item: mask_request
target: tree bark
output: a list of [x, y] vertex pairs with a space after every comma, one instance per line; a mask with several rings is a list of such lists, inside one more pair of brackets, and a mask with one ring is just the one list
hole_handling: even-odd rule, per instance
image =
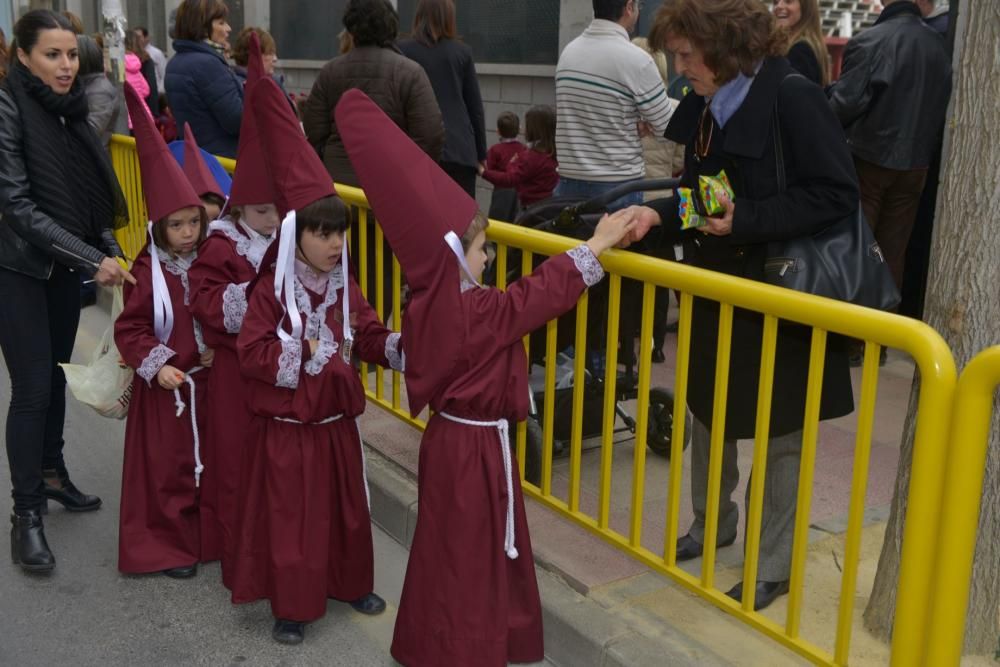
[[[959, 369], [984, 348], [1000, 342], [1000, 229], [1000, 108], [1000, 58], [995, 48], [1000, 41], [1000, 3], [962, 1], [955, 30], [954, 85], [948, 117], [924, 318], [950, 344]], [[996, 651], [998, 643], [997, 611], [1000, 605], [1000, 400], [994, 412], [966, 629], [966, 652], [979, 654]], [[903, 521], [905, 514], [919, 381], [914, 382], [904, 433], [894, 497], [872, 594], [864, 614], [866, 628], [887, 640], [893, 620]]]

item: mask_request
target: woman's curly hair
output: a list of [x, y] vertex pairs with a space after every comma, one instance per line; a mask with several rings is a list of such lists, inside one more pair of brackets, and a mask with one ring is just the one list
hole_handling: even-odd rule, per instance
[[759, 0], [665, 0], [655, 16], [648, 40], [652, 50], [665, 51], [668, 39], [675, 37], [686, 39], [701, 52], [706, 66], [714, 73], [716, 84], [721, 85], [733, 80], [739, 73], [752, 77], [756, 63], [766, 57], [785, 53], [786, 37], [780, 32], [773, 16], [764, 3]]
[[399, 27], [399, 16], [388, 0], [349, 0], [343, 16], [343, 22], [344, 26], [353, 38], [354, 46], [370, 46], [387, 47], [392, 45], [397, 39]]

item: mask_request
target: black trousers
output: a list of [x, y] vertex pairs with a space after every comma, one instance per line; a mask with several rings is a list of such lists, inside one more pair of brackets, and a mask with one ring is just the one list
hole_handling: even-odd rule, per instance
[[475, 166], [469, 166], [451, 162], [441, 162], [440, 166], [460, 187], [474, 199], [476, 196], [476, 188], [478, 172]]
[[80, 317], [80, 283], [77, 274], [56, 263], [49, 280], [40, 280], [0, 267], [0, 346], [11, 381], [11, 398], [6, 425], [6, 450], [11, 473], [15, 510], [36, 509], [43, 501], [43, 468], [65, 469], [63, 454], [63, 431], [65, 416], [65, 377], [58, 364], [70, 361]]

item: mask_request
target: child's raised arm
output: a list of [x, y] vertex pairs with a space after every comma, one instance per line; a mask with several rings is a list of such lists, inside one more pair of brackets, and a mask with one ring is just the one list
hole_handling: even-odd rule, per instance
[[621, 241], [634, 225], [633, 216], [624, 210], [602, 218], [591, 239], [584, 244], [546, 261], [533, 273], [512, 283], [505, 292], [494, 290], [481, 290], [469, 299], [473, 312], [469, 325], [488, 335], [499, 345], [509, 345], [553, 319], [569, 311], [575, 304], [584, 290], [600, 281], [605, 275], [597, 256]]

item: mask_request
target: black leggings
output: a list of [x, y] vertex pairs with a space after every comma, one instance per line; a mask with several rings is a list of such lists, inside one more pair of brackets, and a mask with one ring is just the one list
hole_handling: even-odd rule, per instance
[[12, 481], [15, 510], [35, 509], [43, 503], [43, 469], [65, 469], [62, 450], [65, 413], [65, 377], [58, 363], [70, 361], [80, 317], [80, 285], [78, 275], [56, 263], [49, 280], [42, 280], [2, 268], [0, 274], [0, 344], [11, 382], [11, 399], [6, 425], [6, 446]]

